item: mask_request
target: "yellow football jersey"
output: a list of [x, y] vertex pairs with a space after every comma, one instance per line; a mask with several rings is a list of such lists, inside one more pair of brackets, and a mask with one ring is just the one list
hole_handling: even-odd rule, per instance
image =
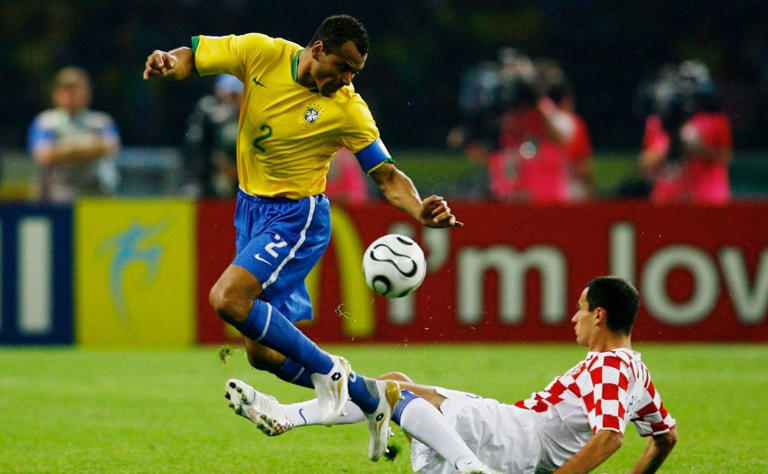
[[[196, 69], [201, 76], [225, 73], [238, 77], [244, 84], [237, 143], [237, 166], [240, 189], [249, 194], [270, 197], [285, 197], [297, 199], [324, 192], [330, 163], [339, 148], [346, 147], [355, 154], [379, 140], [379, 132], [367, 105], [351, 85], [343, 87], [330, 97], [312, 92], [297, 82], [297, 66], [302, 47], [290, 41], [255, 33], [239, 36], [233, 35], [221, 37], [197, 36], [192, 39]], [[365, 172], [371, 172], [379, 163]]]

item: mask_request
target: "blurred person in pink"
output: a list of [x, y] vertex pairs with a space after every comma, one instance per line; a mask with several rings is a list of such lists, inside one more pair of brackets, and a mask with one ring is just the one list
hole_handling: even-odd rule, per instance
[[573, 90], [565, 73], [558, 63], [552, 60], [541, 59], [536, 62], [540, 82], [547, 96], [554, 101], [561, 113], [556, 115], [565, 136], [565, 149], [568, 160], [569, 182], [569, 193], [571, 201], [582, 201], [591, 198], [594, 194], [594, 175], [592, 163], [593, 150], [588, 127], [586, 121], [576, 112], [575, 101]]
[[359, 204], [367, 202], [369, 199], [367, 184], [364, 176], [360, 171], [360, 167], [354, 155], [347, 148], [341, 148], [331, 163], [329, 172], [326, 178], [326, 188], [325, 193], [328, 198], [335, 202], [351, 204]]
[[543, 94], [535, 66], [529, 59], [512, 51], [502, 53], [504, 95], [509, 106], [500, 121], [499, 151], [489, 157], [490, 186], [493, 197], [499, 200], [522, 200], [537, 203], [567, 202], [570, 198], [569, 188], [568, 158], [565, 146], [569, 138], [568, 118], [551, 99]]
[[653, 182], [651, 200], [656, 203], [687, 202], [698, 204], [724, 204], [730, 201], [730, 187], [728, 167], [733, 155], [733, 143], [730, 121], [719, 105], [707, 67], [696, 61], [684, 61], [676, 72], [672, 82], [660, 85], [656, 91], [656, 96], [671, 105], [659, 108], [660, 112], [649, 116], [646, 121], [641, 158], [641, 167]]
[[680, 133], [684, 156], [683, 171], [690, 200], [695, 203], [714, 204], [726, 204], [731, 197], [728, 167], [733, 157], [733, 141], [730, 120], [723, 110], [714, 93], [714, 89], [707, 69], [702, 63], [694, 61], [686, 61], [681, 64], [680, 71], [683, 86], [692, 89], [695, 112], [682, 126]]

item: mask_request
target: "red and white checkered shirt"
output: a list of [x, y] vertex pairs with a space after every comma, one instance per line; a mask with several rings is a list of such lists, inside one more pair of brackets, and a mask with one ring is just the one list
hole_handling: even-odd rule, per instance
[[648, 369], [642, 361], [639, 353], [624, 348], [602, 352], [590, 352], [585, 359], [563, 374], [557, 377], [542, 391], [533, 393], [531, 397], [517, 402], [515, 406], [538, 413], [536, 424], [544, 446], [544, 462], [555, 467], [560, 466], [581, 448], [594, 434], [603, 429], [624, 433], [628, 421], [633, 422], [641, 436], [664, 434], [675, 426], [675, 421], [664, 407], [660, 395], [654, 386]]

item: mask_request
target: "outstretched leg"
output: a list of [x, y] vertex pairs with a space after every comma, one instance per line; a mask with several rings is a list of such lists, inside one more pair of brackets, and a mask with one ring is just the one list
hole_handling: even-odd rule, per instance
[[[493, 472], [472, 452], [456, 431], [442, 415], [439, 409], [445, 398], [432, 387], [412, 383], [408, 377], [401, 373], [388, 373], [376, 380], [377, 386], [382, 388], [381, 398], [391, 405], [391, 419], [409, 435], [417, 439], [437, 452], [452, 466], [460, 472], [489, 473]], [[235, 380], [235, 387], [247, 386], [239, 392], [247, 394], [247, 402], [243, 404], [246, 415], [241, 414], [231, 400], [231, 390], [227, 390], [228, 399], [235, 412], [250, 419], [264, 432], [269, 435], [281, 434], [294, 427], [317, 425], [322, 424], [319, 407], [317, 399], [286, 405], [282, 405], [274, 398], [256, 391], [242, 382]], [[389, 430], [388, 417], [380, 424], [372, 425], [364, 412], [352, 402], [348, 402], [338, 423], [356, 423], [368, 419], [372, 442], [369, 448], [369, 457], [374, 460], [376, 453], [380, 457], [386, 447], [387, 435], [379, 436], [372, 431], [376, 429]], [[375, 443], [376, 439], [385, 444], [382, 446]]]
[[[308, 370], [319, 400], [325, 424], [333, 424], [338, 419], [348, 396], [347, 383], [351, 369], [344, 359], [330, 355], [323, 351], [278, 310], [269, 303], [257, 298], [262, 294], [261, 284], [258, 279], [245, 269], [236, 265], [230, 265], [211, 290], [210, 301], [212, 307], [222, 319], [236, 327], [245, 337], [253, 342], [248, 351], [250, 360], [252, 364], [274, 372], [278, 370], [286, 356], [296, 361]], [[268, 347], [271, 351], [264, 350], [259, 345]]]
[[402, 398], [395, 408], [392, 420], [397, 424], [411, 437], [415, 438], [438, 453], [460, 473], [493, 473], [470, 449], [455, 429], [442, 415], [440, 408], [446, 398], [438, 393], [433, 386], [414, 384], [407, 375], [399, 372], [393, 372], [381, 375], [379, 379], [397, 380], [402, 390]]

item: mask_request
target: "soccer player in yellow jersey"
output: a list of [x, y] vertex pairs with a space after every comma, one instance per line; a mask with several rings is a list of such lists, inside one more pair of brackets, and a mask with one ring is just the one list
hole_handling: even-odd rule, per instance
[[[312, 317], [312, 308], [303, 280], [324, 252], [330, 238], [329, 202], [323, 194], [328, 166], [339, 148], [345, 147], [355, 154], [364, 172], [375, 181], [388, 201], [428, 227], [461, 227], [443, 197], [432, 195], [423, 200], [410, 179], [395, 167], [366, 104], [354, 90], [351, 79], [363, 69], [368, 54], [368, 34], [361, 22], [345, 14], [326, 18], [305, 48], [289, 41], [255, 33], [238, 36], [193, 36], [192, 47], [181, 47], [168, 52], [155, 50], [147, 58], [143, 75], [145, 80], [156, 77], [178, 80], [197, 75], [232, 74], [244, 82], [243, 101], [238, 127], [237, 156], [239, 187], [235, 220], [238, 254], [210, 291], [210, 303], [219, 316], [242, 332], [250, 364], [256, 368], [272, 372], [285, 381], [315, 389], [325, 424], [336, 423], [348, 397], [365, 412], [372, 438], [368, 457], [377, 461], [386, 447], [388, 423], [398, 392], [396, 387], [355, 374], [345, 359], [324, 352], [292, 324]], [[235, 411], [248, 411], [238, 400], [230, 399]]]

